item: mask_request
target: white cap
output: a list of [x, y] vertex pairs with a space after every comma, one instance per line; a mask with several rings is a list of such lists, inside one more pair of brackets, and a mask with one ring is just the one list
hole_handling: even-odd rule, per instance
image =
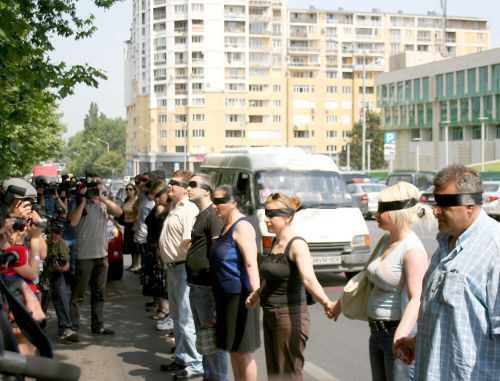
[[4, 193], [10, 192], [14, 198], [36, 198], [37, 194], [36, 190], [30, 183], [25, 180], [21, 178], [12, 178], [5, 180], [2, 184], [2, 189]]

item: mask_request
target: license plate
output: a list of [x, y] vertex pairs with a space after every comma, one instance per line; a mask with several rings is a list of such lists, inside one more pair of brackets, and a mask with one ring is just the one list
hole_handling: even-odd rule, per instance
[[340, 264], [342, 263], [341, 256], [337, 255], [338, 256], [314, 256], [312, 257], [314, 266], [315, 265], [328, 264]]

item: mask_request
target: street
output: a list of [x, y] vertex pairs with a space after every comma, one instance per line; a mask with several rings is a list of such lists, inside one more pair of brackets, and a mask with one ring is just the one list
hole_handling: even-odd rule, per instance
[[[88, 302], [84, 302], [82, 328], [79, 333], [82, 342], [67, 344], [57, 338], [55, 312], [51, 309], [47, 332], [53, 340], [57, 359], [79, 365], [82, 369], [81, 381], [128, 380], [172, 380], [172, 374], [159, 371], [160, 365], [168, 360], [172, 344], [165, 341], [161, 332], [155, 330], [153, 321], [147, 317], [152, 312], [146, 312], [144, 305], [146, 300], [141, 294], [137, 275], [126, 271], [122, 280], [108, 283], [107, 296], [105, 307], [105, 323], [116, 332], [115, 336], [101, 336], [91, 335], [89, 326], [90, 310]], [[349, 320], [344, 317], [335, 322], [326, 318], [320, 305], [316, 304], [310, 307], [311, 321], [311, 333], [305, 353], [305, 380], [337, 381], [366, 380], [371, 379], [368, 352], [369, 329], [365, 322]], [[343, 274], [329, 274], [321, 273], [317, 276], [332, 300], [336, 300], [347, 280]], [[264, 350], [262, 346], [255, 354], [257, 360], [259, 380], [266, 380]], [[435, 230], [423, 235], [419, 233], [429, 254], [435, 249]], [[372, 238], [372, 249], [383, 232], [377, 226], [376, 221], [370, 220], [368, 224]]]

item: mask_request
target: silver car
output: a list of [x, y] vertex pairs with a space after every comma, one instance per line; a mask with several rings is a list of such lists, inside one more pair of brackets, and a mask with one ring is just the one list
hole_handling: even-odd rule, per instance
[[356, 206], [360, 209], [364, 217], [367, 218], [374, 216], [374, 214], [378, 209], [378, 193], [387, 187], [383, 184], [373, 183], [352, 183], [348, 185], [348, 189], [351, 194]]
[[500, 206], [499, 202], [500, 196], [500, 181], [483, 181], [483, 208], [487, 214], [494, 218], [500, 218]]

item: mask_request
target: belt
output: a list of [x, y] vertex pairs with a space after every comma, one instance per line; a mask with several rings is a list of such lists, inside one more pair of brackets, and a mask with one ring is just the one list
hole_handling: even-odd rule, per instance
[[166, 268], [173, 268], [177, 266], [182, 265], [186, 263], [186, 261], [179, 261], [177, 262], [173, 262], [165, 263]]
[[392, 329], [397, 328], [398, 324], [399, 325], [400, 321], [391, 321], [377, 320], [373, 320], [369, 319], [368, 322], [371, 331], [374, 332], [387, 332]]

